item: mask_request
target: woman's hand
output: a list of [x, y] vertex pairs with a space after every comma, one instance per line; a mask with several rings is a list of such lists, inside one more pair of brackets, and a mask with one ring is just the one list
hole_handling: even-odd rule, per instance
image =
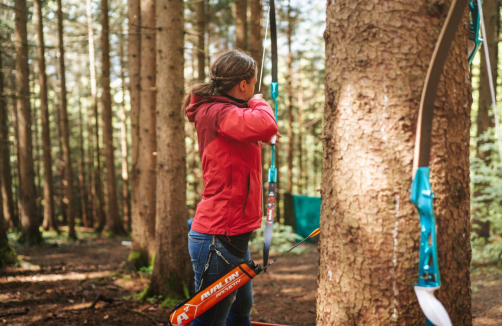
[[[282, 136], [278, 131], [273, 137], [272, 135], [272, 138], [267, 141], [264, 142], [268, 144], [270, 145], [275, 144], [276, 144], [276, 146], [279, 140]], [[275, 137], [275, 141], [273, 143], [272, 140], [274, 140]]]
[[247, 101], [249, 102], [251, 100], [256, 99], [263, 100], [263, 94], [255, 94]]

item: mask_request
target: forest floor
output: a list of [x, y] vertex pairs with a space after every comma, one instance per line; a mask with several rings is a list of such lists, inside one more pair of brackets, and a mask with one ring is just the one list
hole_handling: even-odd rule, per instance
[[[170, 308], [162, 308], [158, 298], [147, 298], [145, 302], [138, 302], [137, 295], [142, 292], [148, 283], [148, 274], [139, 272], [127, 272], [124, 267], [131, 248], [120, 243], [128, 239], [107, 238], [96, 238], [89, 232], [79, 232], [81, 240], [69, 242], [61, 238], [53, 238], [40, 247], [15, 247], [23, 262], [22, 266], [0, 270], [0, 325], [96, 325], [100, 326], [123, 325], [166, 325]], [[293, 254], [286, 256], [253, 280], [255, 302], [251, 316], [253, 321], [300, 326], [316, 325], [316, 288], [318, 255], [316, 245], [306, 244], [306, 250], [300, 255]], [[481, 326], [502, 325], [502, 275], [499, 268], [492, 267], [473, 268], [472, 284], [474, 325]], [[254, 254], [253, 258], [257, 263], [261, 260], [260, 256]]]

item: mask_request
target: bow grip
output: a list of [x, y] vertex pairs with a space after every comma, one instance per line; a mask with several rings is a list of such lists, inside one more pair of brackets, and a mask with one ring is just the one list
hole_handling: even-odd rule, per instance
[[436, 220], [433, 209], [433, 199], [434, 195], [432, 192], [429, 179], [430, 167], [419, 167], [414, 177], [411, 189], [411, 201], [416, 207], [420, 217], [420, 227], [421, 235], [420, 240], [419, 263], [419, 280], [416, 286], [431, 287], [440, 287], [439, 268], [437, 258], [436, 224]]

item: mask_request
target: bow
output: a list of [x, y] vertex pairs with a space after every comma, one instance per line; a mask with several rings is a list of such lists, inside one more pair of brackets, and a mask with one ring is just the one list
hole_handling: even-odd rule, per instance
[[469, 57], [468, 62], [470, 66], [480, 46], [483, 41], [483, 39], [479, 37], [480, 21], [480, 8], [478, 4], [477, 0], [471, 0], [469, 5], [471, 20], [470, 25], [469, 40], [468, 51]]
[[[273, 136], [271, 140], [272, 148], [272, 156], [271, 165], [268, 171], [268, 184], [269, 182], [267, 209], [266, 218], [266, 222], [264, 234], [263, 261], [263, 266], [267, 266], [270, 247], [271, 243], [274, 218], [276, 193], [277, 173], [277, 169], [275, 166], [275, 148], [276, 136]], [[277, 35], [276, 24], [275, 5], [274, 0], [270, 0], [269, 12], [269, 16], [271, 39], [272, 77], [272, 81], [270, 86], [271, 92], [271, 96], [274, 102], [275, 119], [277, 122], [278, 108], [278, 104], [277, 100], [279, 93], [277, 58]], [[263, 66], [263, 59], [262, 61], [262, 68]], [[266, 40], [266, 34], [265, 36], [265, 42]], [[265, 52], [265, 46], [264, 48], [264, 54]]]
[[448, 14], [433, 53], [422, 94], [417, 127], [413, 168], [413, 180], [411, 188], [411, 201], [416, 206], [420, 219], [420, 225], [421, 233], [420, 242], [418, 283], [414, 287], [420, 306], [427, 320], [427, 325], [446, 326], [452, 326], [451, 321], [446, 310], [439, 300], [434, 295], [434, 291], [441, 287], [437, 253], [436, 230], [436, 220], [433, 208], [433, 195], [429, 179], [430, 169], [429, 165], [433, 111], [438, 84], [448, 53], [468, 0], [452, 0]]

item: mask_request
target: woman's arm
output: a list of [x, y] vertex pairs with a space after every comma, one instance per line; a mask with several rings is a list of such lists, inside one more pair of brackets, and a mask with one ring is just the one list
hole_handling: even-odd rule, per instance
[[269, 104], [264, 100], [253, 98], [248, 103], [250, 107], [244, 109], [236, 107], [232, 108], [225, 116], [225, 117], [219, 126], [219, 134], [225, 137], [248, 143], [258, 141], [267, 141], [278, 132], [277, 124], [274, 118], [274, 114]]

